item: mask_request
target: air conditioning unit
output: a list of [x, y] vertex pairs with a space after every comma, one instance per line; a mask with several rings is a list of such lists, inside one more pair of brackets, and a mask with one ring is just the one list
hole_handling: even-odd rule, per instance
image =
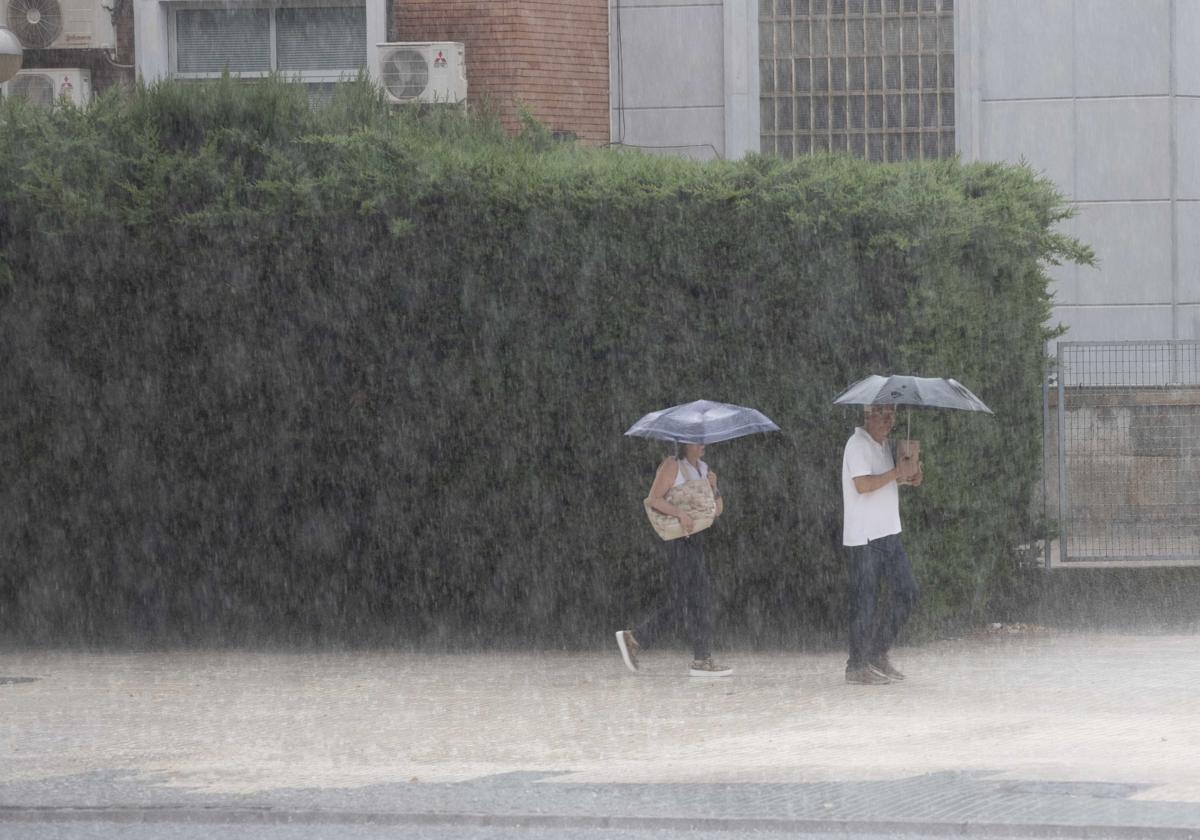
[[464, 44], [455, 42], [402, 42], [378, 44], [378, 77], [387, 95], [393, 103], [423, 102], [456, 104], [463, 102], [467, 95], [467, 85]]
[[13, 79], [1, 85], [4, 98], [16, 98], [41, 107], [52, 108], [65, 99], [80, 108], [91, 102], [92, 91], [90, 70], [76, 68], [56, 69], [33, 69], [19, 71]]
[[26, 49], [115, 49], [115, 34], [110, 9], [104, 5], [102, 0], [0, 0], [1, 22], [8, 26]]

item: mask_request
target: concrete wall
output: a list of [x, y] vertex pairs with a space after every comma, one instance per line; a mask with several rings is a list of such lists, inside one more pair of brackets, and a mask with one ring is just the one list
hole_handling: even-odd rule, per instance
[[1064, 228], [1095, 248], [1099, 261], [1097, 268], [1055, 267], [1055, 318], [1069, 326], [1068, 340], [1200, 338], [1200, 154], [1200, 0], [959, 0], [956, 6], [956, 71], [957, 143], [964, 160], [1025, 160], [1052, 180], [1080, 211]]
[[610, 0], [611, 142], [663, 153], [680, 154], [697, 159], [736, 158], [759, 149], [758, 60], [758, 0]]

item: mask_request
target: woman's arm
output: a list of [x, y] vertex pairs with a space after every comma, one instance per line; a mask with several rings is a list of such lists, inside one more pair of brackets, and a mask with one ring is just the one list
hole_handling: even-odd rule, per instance
[[715, 500], [715, 516], [719, 517], [723, 512], [723, 497], [717, 485], [716, 473], [710, 468], [708, 472], [708, 480], [713, 492]]
[[679, 468], [676, 459], [668, 457], [661, 463], [649, 492], [649, 506], [658, 512], [678, 518], [685, 534], [690, 534], [694, 525], [693, 519], [666, 499], [666, 495], [673, 485]]

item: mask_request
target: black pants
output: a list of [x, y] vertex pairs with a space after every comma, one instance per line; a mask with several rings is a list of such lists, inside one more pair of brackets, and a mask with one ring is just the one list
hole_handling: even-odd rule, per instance
[[[897, 534], [870, 541], [866, 545], [850, 547], [849, 586], [849, 650], [848, 669], [860, 668], [887, 653], [910, 615], [918, 599], [919, 591], [909, 560]], [[890, 596], [881, 604], [879, 595], [880, 587], [885, 582]]]
[[700, 660], [709, 658], [713, 624], [712, 611], [712, 584], [703, 549], [703, 533], [663, 543], [667, 558], [667, 602], [634, 628], [634, 636], [640, 645], [646, 647], [681, 623], [693, 650], [694, 658]]

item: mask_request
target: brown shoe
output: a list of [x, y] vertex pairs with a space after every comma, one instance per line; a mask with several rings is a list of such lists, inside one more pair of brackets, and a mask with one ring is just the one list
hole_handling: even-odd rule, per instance
[[886, 676], [876, 671], [869, 666], [864, 666], [857, 668], [847, 668], [845, 675], [846, 682], [851, 684], [868, 685], [878, 685], [889, 684], [893, 681]]
[[640, 650], [640, 646], [634, 637], [632, 631], [626, 630], [616, 631], [616, 641], [623, 660], [628, 668], [636, 674], [638, 671], [638, 654]]
[[873, 659], [869, 664], [870, 668], [893, 681], [904, 681], [905, 675], [893, 666], [885, 653], [885, 655]]

